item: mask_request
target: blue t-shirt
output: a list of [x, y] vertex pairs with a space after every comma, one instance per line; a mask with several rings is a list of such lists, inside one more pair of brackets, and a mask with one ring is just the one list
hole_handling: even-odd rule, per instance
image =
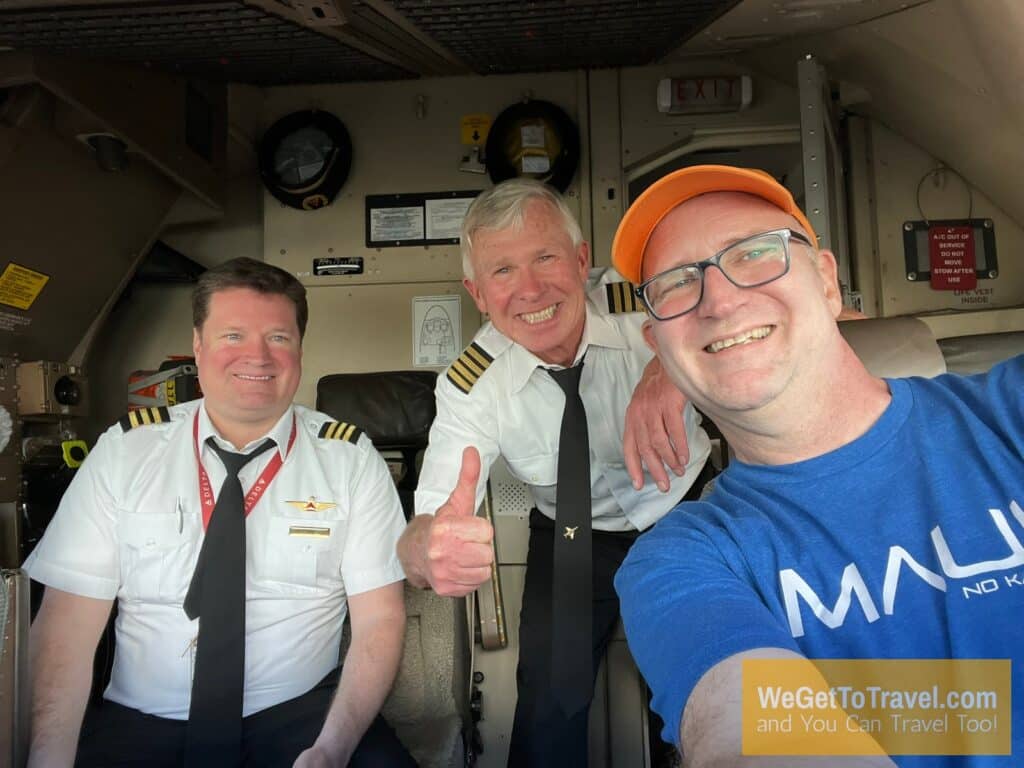
[[1022, 355], [978, 376], [888, 380], [893, 401], [864, 436], [826, 455], [789, 465], [761, 466], [732, 462], [705, 501], [681, 504], [634, 545], [616, 578], [629, 645], [654, 694], [653, 706], [666, 722], [664, 737], [677, 742], [680, 719], [690, 693], [706, 670], [735, 653], [761, 647], [785, 647], [810, 658], [1008, 658], [1012, 660], [1012, 758], [893, 758], [901, 766], [1008, 766], [1024, 764], [1024, 452], [1024, 359]]

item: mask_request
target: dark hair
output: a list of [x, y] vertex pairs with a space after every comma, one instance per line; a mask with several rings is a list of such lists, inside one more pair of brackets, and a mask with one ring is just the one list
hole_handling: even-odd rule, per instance
[[296, 320], [301, 340], [304, 335], [308, 317], [308, 308], [305, 288], [293, 275], [278, 267], [247, 257], [240, 257], [225, 262], [204, 272], [199, 278], [192, 295], [193, 327], [200, 330], [208, 315], [210, 299], [217, 292], [235, 288], [246, 288], [264, 294], [277, 294], [287, 296], [295, 306]]

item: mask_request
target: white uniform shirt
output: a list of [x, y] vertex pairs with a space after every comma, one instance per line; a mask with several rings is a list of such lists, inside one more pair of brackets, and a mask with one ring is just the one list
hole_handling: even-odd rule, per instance
[[[175, 719], [187, 719], [198, 621], [186, 618], [183, 603], [204, 537], [193, 443], [193, 419], [198, 408], [200, 456], [216, 495], [227, 473], [205, 438], [217, 434], [199, 400], [170, 408], [171, 422], [124, 430], [116, 424], [103, 434], [68, 489], [42, 540], [23, 565], [33, 579], [61, 590], [98, 599], [118, 598], [115, 661], [105, 698], [150, 714]], [[293, 405], [269, 433], [284, 456], [295, 415], [297, 434], [290, 454], [246, 520], [246, 642], [244, 712], [245, 716], [305, 693], [338, 664], [341, 631], [347, 608], [346, 596], [372, 590], [405, 578], [394, 549], [404, 526], [404, 514], [386, 464], [363, 433], [355, 443], [316, 437], [327, 415]], [[238, 476], [246, 493], [276, 453], [272, 448], [245, 466]], [[247, 453], [263, 441], [263, 437], [244, 448]], [[225, 449], [237, 450], [226, 441], [218, 439]]]
[[[530, 487], [538, 509], [553, 520], [555, 516], [559, 434], [565, 397], [557, 382], [542, 368], [552, 367], [499, 332], [490, 322], [475, 335], [474, 342], [494, 359], [465, 393], [445, 375], [439, 376], [436, 391], [437, 408], [415, 498], [416, 514], [433, 513], [446, 501], [457, 482], [464, 447], [472, 445], [480, 451], [482, 471], [477, 490], [477, 506], [483, 500], [489, 468], [499, 454], [505, 458], [513, 475]], [[671, 490], [662, 494], [649, 476], [642, 490], [634, 490], [624, 462], [622, 447], [626, 409], [652, 353], [643, 340], [641, 328], [646, 316], [641, 312], [609, 312], [609, 286], [600, 284], [588, 294], [584, 333], [576, 361], [586, 354], [579, 388], [587, 415], [590, 451], [593, 529], [609, 531], [644, 530], [666, 514], [692, 485], [710, 453], [709, 441], [692, 406], [687, 404], [684, 415], [691, 459], [682, 478], [669, 471]]]

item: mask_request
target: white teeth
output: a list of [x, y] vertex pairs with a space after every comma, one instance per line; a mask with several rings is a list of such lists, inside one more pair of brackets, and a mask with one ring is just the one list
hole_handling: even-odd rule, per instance
[[763, 326], [726, 339], [716, 341], [705, 347], [706, 350], [712, 353], [716, 353], [720, 351], [736, 345], [745, 344], [767, 337], [773, 330], [773, 326]]
[[552, 318], [558, 305], [554, 304], [546, 308], [532, 313], [524, 313], [518, 316], [529, 324], [533, 324], [548, 320]]
[[262, 376], [249, 375], [241, 374], [236, 374], [237, 377], [244, 380], [257, 381], [270, 381], [273, 377], [268, 375]]

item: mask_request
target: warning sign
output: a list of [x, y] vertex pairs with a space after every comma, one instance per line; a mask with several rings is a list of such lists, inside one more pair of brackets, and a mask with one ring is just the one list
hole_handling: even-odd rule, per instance
[[937, 290], [957, 290], [964, 291], [976, 289], [977, 283], [974, 233], [970, 226], [931, 226], [928, 230], [930, 265], [930, 280], [931, 288]]
[[49, 276], [23, 266], [10, 262], [0, 276], [0, 303], [23, 310], [29, 309], [49, 279]]
[[486, 142], [491, 124], [491, 116], [487, 114], [468, 114], [461, 117], [461, 144], [468, 146], [483, 146]]

